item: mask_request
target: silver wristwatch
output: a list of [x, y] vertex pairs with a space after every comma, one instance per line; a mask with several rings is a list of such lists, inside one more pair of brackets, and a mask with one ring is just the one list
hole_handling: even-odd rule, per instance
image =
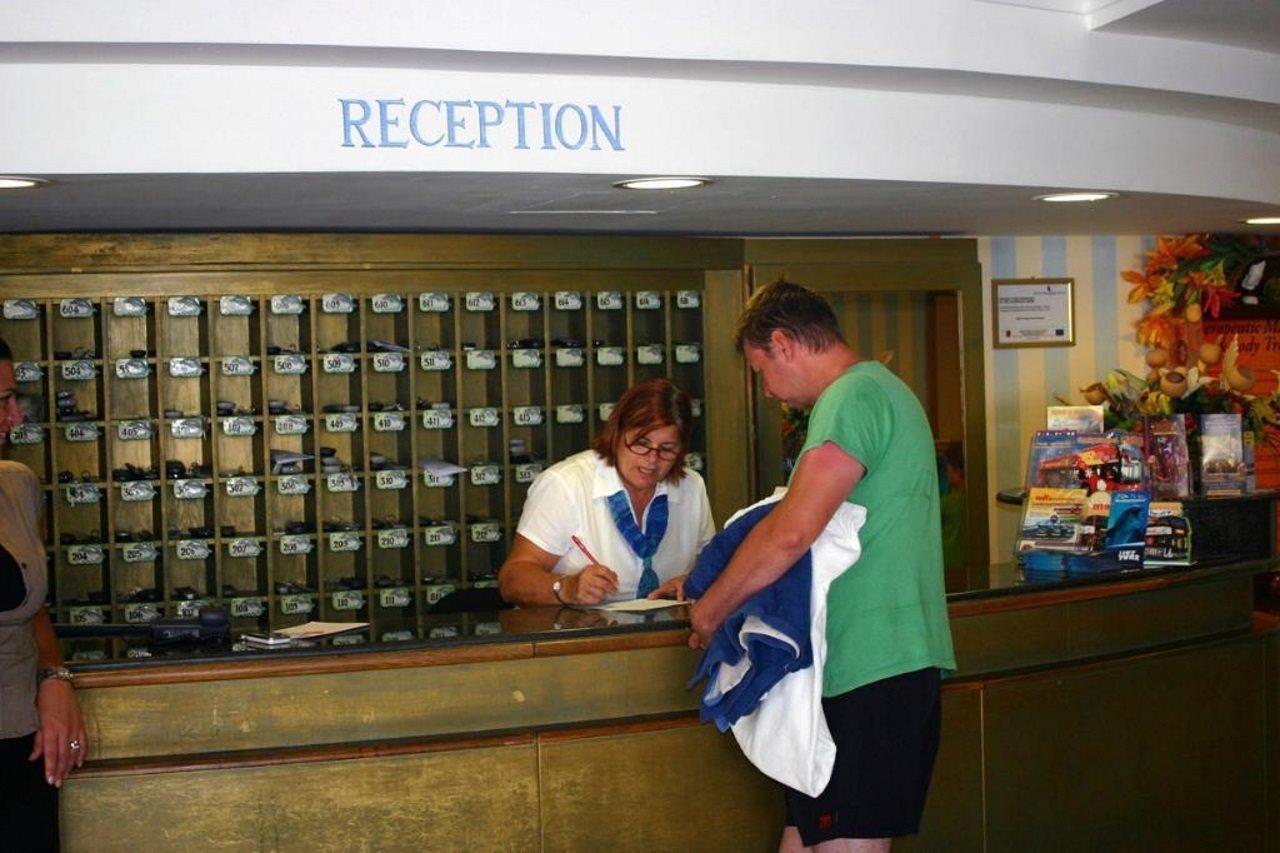
[[68, 683], [74, 684], [74, 677], [72, 672], [64, 666], [56, 666], [38, 670], [37, 676], [37, 684], [43, 683], [45, 680], [52, 679], [64, 681]]
[[564, 605], [568, 604], [561, 595], [561, 592], [564, 587], [563, 584], [563, 578], [558, 578], [552, 583], [552, 590], [555, 597], [558, 602]]

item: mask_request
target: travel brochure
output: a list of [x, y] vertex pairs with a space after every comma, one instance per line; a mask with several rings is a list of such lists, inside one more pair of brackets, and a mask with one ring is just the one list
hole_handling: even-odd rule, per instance
[[1188, 497], [1191, 493], [1190, 462], [1185, 421], [1183, 415], [1172, 415], [1165, 417], [1151, 417], [1144, 420], [1144, 435], [1151, 490], [1154, 500], [1176, 499]]
[[1240, 414], [1211, 414], [1200, 416], [1200, 468], [1202, 491], [1207, 496], [1244, 495], [1248, 470], [1245, 463]]
[[[1153, 531], [1149, 530], [1149, 496], [1145, 490], [1087, 492], [1083, 489], [1055, 489], [1038, 487], [1031, 490], [1026, 503], [1019, 541], [1019, 559], [1029, 580], [1042, 580], [1069, 575], [1083, 575], [1142, 567]], [[1162, 552], [1167, 563], [1178, 559], [1172, 547]], [[1189, 543], [1189, 536], [1182, 536], [1182, 545]], [[1183, 517], [1180, 529], [1187, 529]]]
[[1082, 488], [1089, 492], [1138, 490], [1146, 487], [1146, 478], [1141, 437], [1119, 431], [1103, 434], [1088, 434], [1059, 430], [1044, 430], [1034, 434], [1029, 455], [1027, 487]]
[[1191, 561], [1191, 532], [1183, 504], [1175, 501], [1155, 501], [1150, 504], [1145, 546], [1145, 563], [1152, 565], [1189, 565]]
[[1062, 430], [1080, 433], [1102, 433], [1104, 429], [1104, 408], [1101, 404], [1093, 406], [1051, 406], [1047, 408], [1047, 429], [1052, 430]]
[[1192, 495], [1192, 459], [1188, 439], [1190, 428], [1198, 427], [1207, 441], [1200, 469], [1209, 493], [1226, 494], [1245, 489], [1246, 458], [1240, 436], [1240, 416], [1187, 422], [1182, 415], [1145, 418], [1140, 434], [1121, 431], [1101, 432], [1101, 407], [1049, 407], [1047, 428], [1032, 435], [1026, 475], [1027, 492], [1016, 551], [1027, 580], [1047, 580], [1125, 570], [1150, 565], [1189, 565], [1192, 533], [1182, 500]]
[[1035, 487], [1031, 489], [1026, 500], [1018, 547], [1019, 553], [1034, 550], [1067, 551], [1080, 550], [1083, 529], [1082, 525], [1087, 494], [1084, 489]]

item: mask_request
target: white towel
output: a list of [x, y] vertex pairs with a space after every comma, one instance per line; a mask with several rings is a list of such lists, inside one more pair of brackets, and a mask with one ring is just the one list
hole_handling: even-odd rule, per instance
[[[784, 676], [763, 698], [754, 712], [739, 719], [731, 728], [745, 756], [766, 775], [809, 796], [817, 796], [826, 788], [832, 772], [836, 751], [822, 708], [823, 669], [825, 664], [827, 595], [831, 583], [858, 560], [861, 551], [858, 533], [866, 519], [866, 508], [843, 502], [810, 549], [812, 561], [811, 624], [812, 666]], [[772, 497], [737, 512], [725, 525], [758, 506], [780, 499], [786, 490], [778, 489]], [[716, 683], [733, 684], [743, 676], [741, 672], [716, 673]], [[742, 632], [752, 631], [751, 620], [746, 621]]]

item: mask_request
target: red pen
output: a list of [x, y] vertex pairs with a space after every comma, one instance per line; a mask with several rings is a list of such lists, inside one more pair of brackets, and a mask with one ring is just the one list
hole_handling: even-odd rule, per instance
[[571, 540], [574, 544], [588, 559], [593, 564], [599, 564], [599, 562], [576, 535], [571, 537]]

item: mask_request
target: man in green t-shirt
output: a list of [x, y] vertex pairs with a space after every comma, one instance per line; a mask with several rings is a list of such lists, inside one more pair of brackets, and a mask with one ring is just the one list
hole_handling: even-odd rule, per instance
[[765, 394], [797, 408], [811, 409], [807, 436], [783, 500], [749, 533], [722, 574], [692, 609], [692, 645], [703, 647], [723, 621], [753, 595], [778, 579], [815, 541], [844, 500], [867, 508], [859, 561], [833, 583], [828, 594], [823, 709], [838, 751], [829, 787], [816, 799], [788, 790], [788, 822], [780, 849], [793, 850], [841, 838], [851, 850], [889, 850], [891, 837], [917, 832], [940, 736], [940, 673], [955, 668], [945, 598], [936, 457], [927, 417], [911, 390], [879, 362], [861, 360], [845, 342], [827, 301], [801, 285], [779, 281], [754, 294], [739, 320], [736, 341], [752, 370], [760, 376]]

